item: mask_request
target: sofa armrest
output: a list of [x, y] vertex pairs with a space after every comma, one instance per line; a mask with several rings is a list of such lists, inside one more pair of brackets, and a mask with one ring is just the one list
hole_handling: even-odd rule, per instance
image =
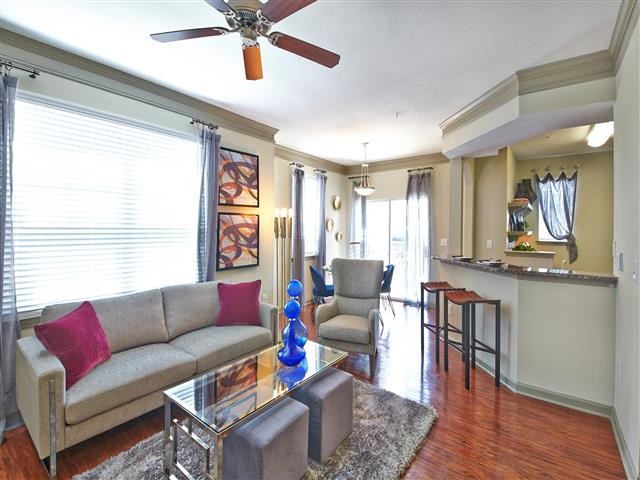
[[339, 311], [336, 300], [335, 300], [330, 303], [317, 306], [315, 310], [315, 322], [317, 326], [338, 315]]
[[63, 450], [65, 445], [64, 430], [65, 425], [64, 408], [66, 398], [65, 379], [65, 370], [59, 359], [45, 349], [41, 342], [34, 335], [17, 340], [16, 357], [16, 385], [17, 403], [22, 417], [41, 459], [50, 456], [50, 427], [49, 398], [50, 380], [53, 380], [55, 389], [56, 439], [56, 451]]
[[272, 343], [273, 345], [277, 344], [278, 334], [278, 308], [273, 305], [265, 303], [260, 303], [260, 317], [262, 326], [271, 330], [272, 334]]

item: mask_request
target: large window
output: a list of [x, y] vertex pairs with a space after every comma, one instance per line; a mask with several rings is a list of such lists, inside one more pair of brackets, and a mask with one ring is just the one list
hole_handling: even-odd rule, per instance
[[14, 204], [15, 264], [18, 310], [23, 313], [37, 310], [48, 304], [122, 294], [175, 283], [196, 281], [197, 225], [199, 186], [197, 141], [189, 138], [89, 112], [46, 103], [28, 98], [21, 98], [17, 101], [14, 146]]
[[318, 225], [319, 227], [318, 212], [320, 211], [319, 198], [319, 184], [317, 175], [304, 175], [303, 192], [303, 211], [304, 221], [303, 225], [304, 231], [305, 256], [313, 256], [317, 255], [318, 236]]

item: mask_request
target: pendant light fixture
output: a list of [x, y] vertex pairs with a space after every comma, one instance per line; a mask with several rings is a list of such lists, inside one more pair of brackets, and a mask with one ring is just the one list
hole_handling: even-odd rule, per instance
[[368, 196], [375, 192], [375, 188], [369, 184], [369, 180], [367, 159], [366, 150], [369, 142], [363, 142], [364, 154], [364, 162], [361, 166], [360, 184], [354, 189], [356, 193], [362, 196]]

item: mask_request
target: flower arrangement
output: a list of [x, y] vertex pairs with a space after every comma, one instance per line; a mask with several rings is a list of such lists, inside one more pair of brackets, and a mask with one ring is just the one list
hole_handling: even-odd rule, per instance
[[537, 250], [531, 245], [527, 242], [525, 241], [513, 247], [512, 251], [528, 251], [532, 252]]

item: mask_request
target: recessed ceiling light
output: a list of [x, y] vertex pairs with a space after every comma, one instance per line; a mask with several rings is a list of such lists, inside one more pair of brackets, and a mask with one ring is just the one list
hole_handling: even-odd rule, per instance
[[599, 147], [605, 144], [608, 140], [614, 133], [614, 121], [596, 124], [595, 124], [587, 136], [587, 143], [590, 147], [595, 148]]

